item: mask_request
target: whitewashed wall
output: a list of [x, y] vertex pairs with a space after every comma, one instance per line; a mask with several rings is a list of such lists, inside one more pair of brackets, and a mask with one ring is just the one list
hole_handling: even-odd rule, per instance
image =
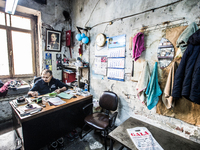
[[[191, 125], [180, 120], [156, 114], [156, 108], [149, 110], [139, 101], [136, 95], [135, 87], [137, 83], [132, 81], [131, 80], [130, 74], [132, 70], [131, 56], [131, 52], [129, 49], [129, 37], [136, 35], [142, 26], [150, 26], [158, 24], [162, 24], [162, 22], [176, 20], [185, 17], [184, 21], [188, 21], [188, 23], [198, 20], [200, 9], [200, 4], [199, 0], [183, 0], [176, 4], [145, 13], [124, 19], [119, 19], [111, 25], [107, 25], [108, 23], [101, 24], [96, 26], [89, 31], [90, 37], [90, 43], [83, 55], [83, 59], [84, 59], [90, 62], [90, 90], [94, 97], [98, 99], [104, 90], [110, 90], [116, 92], [120, 98], [118, 111], [119, 113], [117, 120], [117, 125], [121, 124], [124, 121], [131, 116], [159, 127], [174, 133], [198, 142], [200, 141], [200, 128], [196, 126]], [[73, 0], [72, 3], [73, 10], [72, 14], [73, 20], [73, 30], [77, 32], [75, 26], [84, 27], [86, 26], [91, 27], [97, 24], [130, 15], [142, 12], [143, 11], [156, 8], [177, 1], [173, 0], [102, 0], [87, 0], [83, 1], [77, 0]], [[95, 46], [95, 38], [99, 33], [103, 33], [108, 37], [126, 34], [126, 52], [125, 75], [125, 82], [110, 80], [105, 76], [94, 74]], [[165, 37], [165, 28], [160, 28], [149, 31], [149, 34], [145, 33], [145, 45], [146, 49], [142, 54], [138, 62], [141, 62], [147, 60], [150, 66], [150, 70], [152, 71], [155, 61], [157, 61], [157, 48], [162, 37]], [[191, 132], [189, 134], [176, 130], [177, 127], [181, 128], [185, 131]], [[79, 45], [77, 41], [75, 45]]]

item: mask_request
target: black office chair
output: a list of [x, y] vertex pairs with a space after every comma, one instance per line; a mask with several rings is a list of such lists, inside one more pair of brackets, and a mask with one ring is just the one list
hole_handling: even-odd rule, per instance
[[35, 77], [33, 81], [34, 83], [38, 80], [41, 79], [41, 76], [37, 77]]
[[[107, 144], [106, 140], [107, 140], [108, 133], [114, 129], [115, 122], [118, 112], [114, 112], [112, 115], [110, 111], [116, 111], [116, 110], [118, 106], [118, 96], [114, 92], [108, 91], [104, 91], [104, 92], [100, 98], [99, 103], [102, 109], [102, 112], [94, 113], [92, 113], [84, 118], [85, 124], [82, 129], [80, 133], [80, 137], [81, 139], [87, 135], [88, 133], [94, 129], [98, 130], [103, 131], [104, 141], [105, 146], [105, 150], [107, 149]], [[91, 129], [85, 133], [86, 134], [82, 136], [83, 129], [87, 126], [91, 127]], [[84, 112], [90, 107], [90, 109], [93, 104], [88, 104], [83, 108]]]

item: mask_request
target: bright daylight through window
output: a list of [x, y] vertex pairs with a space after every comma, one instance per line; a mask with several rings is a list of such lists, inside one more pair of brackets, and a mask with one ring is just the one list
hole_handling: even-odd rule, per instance
[[34, 19], [27, 17], [22, 16], [5, 14], [4, 12], [0, 12], [0, 39], [1, 43], [0, 68], [0, 77], [18, 77], [33, 76], [35, 72], [35, 63], [34, 65], [35, 59], [35, 55], [34, 32]]

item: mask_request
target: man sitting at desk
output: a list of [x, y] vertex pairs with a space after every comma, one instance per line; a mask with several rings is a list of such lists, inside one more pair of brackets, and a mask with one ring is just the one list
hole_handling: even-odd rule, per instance
[[35, 96], [42, 95], [53, 92], [54, 91], [59, 94], [60, 93], [67, 90], [68, 89], [67, 85], [62, 82], [59, 80], [54, 78], [52, 74], [52, 71], [48, 69], [46, 69], [42, 71], [42, 74], [41, 79], [37, 80], [33, 86], [28, 93], [28, 95]]

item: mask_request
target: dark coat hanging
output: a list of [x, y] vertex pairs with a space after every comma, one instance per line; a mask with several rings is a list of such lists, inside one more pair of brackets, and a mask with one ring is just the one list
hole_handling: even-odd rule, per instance
[[200, 29], [199, 29], [192, 35], [190, 37], [188, 41], [188, 46], [181, 60], [180, 64], [177, 69], [175, 75], [174, 84], [172, 94], [173, 98], [179, 98], [182, 96], [183, 96], [188, 99], [195, 103], [200, 104], [200, 83], [199, 85], [200, 79]]

